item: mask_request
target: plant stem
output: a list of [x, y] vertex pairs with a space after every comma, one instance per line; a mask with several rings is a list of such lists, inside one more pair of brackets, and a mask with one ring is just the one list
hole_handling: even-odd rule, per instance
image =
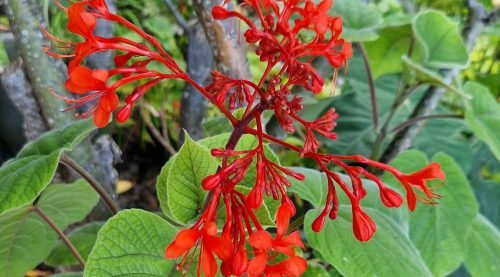
[[358, 49], [360, 50], [361, 56], [362, 57], [366, 72], [368, 80], [369, 89], [370, 95], [370, 99], [372, 107], [372, 114], [374, 127], [374, 131], [378, 129], [379, 122], [379, 118], [378, 107], [376, 100], [376, 90], [374, 82], [373, 77], [372, 71], [369, 63], [368, 56], [365, 49], [364, 48], [361, 43], [357, 43]]
[[301, 215], [301, 216], [292, 221], [289, 225], [287, 232], [288, 234], [293, 232], [299, 230], [300, 228], [304, 223], [305, 215]]
[[152, 135], [161, 145], [170, 155], [175, 155], [177, 152], [170, 142], [168, 137], [164, 137], [161, 132], [157, 129], [149, 118], [146, 112], [145, 108], [141, 107], [140, 112], [141, 119], [142, 119], [151, 133]]
[[100, 196], [104, 201], [107, 206], [113, 215], [117, 214], [119, 210], [118, 206], [116, 205], [111, 197], [97, 180], [88, 172], [76, 162], [67, 156], [63, 154], [60, 160], [61, 163], [67, 166], [72, 169], [76, 172], [89, 183], [92, 187]]
[[42, 211], [37, 207], [33, 205], [32, 210], [40, 216], [53, 230], [57, 233], [59, 237], [76, 258], [81, 266], [84, 267], [85, 265], [85, 261], [80, 254], [76, 248], [71, 242], [68, 238], [58, 226]]
[[448, 118], [452, 118], [459, 119], [463, 117], [459, 115], [449, 114], [438, 114], [436, 115], [431, 115], [415, 117], [408, 120], [400, 124], [391, 130], [390, 133], [396, 133], [403, 129], [416, 123], [420, 121], [432, 119]]

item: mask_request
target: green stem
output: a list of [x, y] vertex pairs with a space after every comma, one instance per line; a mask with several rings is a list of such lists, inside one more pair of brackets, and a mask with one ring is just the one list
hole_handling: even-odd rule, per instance
[[403, 129], [416, 123], [420, 121], [432, 119], [452, 118], [459, 119], [463, 117], [459, 115], [449, 114], [438, 114], [436, 115], [432, 115], [415, 117], [408, 120], [400, 124], [391, 130], [390, 133], [396, 133]]
[[370, 94], [370, 98], [372, 109], [372, 115], [374, 127], [375, 132], [378, 128], [379, 122], [379, 118], [378, 107], [376, 99], [376, 90], [373, 77], [372, 71], [369, 62], [368, 56], [366, 51], [362, 45], [361, 43], [357, 43], [358, 48], [360, 51], [361, 55], [364, 65], [368, 80], [369, 90]]
[[66, 155], [62, 155], [60, 162], [65, 165], [72, 169], [76, 172], [89, 183], [92, 187], [100, 196], [104, 201], [107, 206], [113, 215], [117, 214], [119, 210], [118, 206], [116, 205], [111, 197], [97, 180], [88, 172], [76, 162], [67, 156]]
[[78, 261], [81, 266], [84, 267], [85, 265], [85, 261], [76, 248], [68, 238], [58, 226], [42, 211], [37, 207], [33, 205], [32, 210], [40, 216], [57, 234], [59, 237], [75, 257]]

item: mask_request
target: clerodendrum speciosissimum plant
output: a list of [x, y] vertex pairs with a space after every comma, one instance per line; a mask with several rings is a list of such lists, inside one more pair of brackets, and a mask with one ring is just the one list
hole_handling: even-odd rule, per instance
[[[86, 0], [73, 3], [69, 8], [62, 7], [69, 16], [68, 30], [84, 38], [83, 42], [63, 42], [47, 34], [55, 43], [54, 48], [71, 49], [72, 53], [56, 53], [47, 48], [46, 52], [56, 57], [71, 58], [68, 69], [69, 76], [65, 88], [80, 97], [76, 99], [65, 99], [73, 108], [96, 99], [96, 105], [84, 115], [93, 117], [98, 128], [107, 125], [113, 112], [118, 122], [124, 122], [129, 118], [135, 102], [156, 84], [167, 79], [181, 79], [192, 85], [221, 111], [235, 128], [224, 149], [212, 149], [211, 154], [222, 159], [220, 167], [213, 175], [206, 177], [200, 185], [209, 192], [205, 207], [196, 223], [191, 228], [180, 231], [164, 253], [168, 259], [180, 258], [179, 269], [186, 270], [197, 256], [197, 275], [215, 276], [218, 270], [215, 255], [221, 260], [220, 268], [223, 275], [274, 276], [298, 276], [306, 270], [306, 261], [295, 253], [294, 247], [304, 247], [298, 232], [287, 234], [289, 220], [295, 213], [294, 204], [286, 193], [286, 187], [291, 185], [287, 177], [303, 180], [304, 176], [274, 163], [265, 156], [264, 142], [276, 143], [316, 162], [327, 177], [328, 187], [326, 206], [313, 223], [312, 230], [320, 232], [326, 218], [335, 219], [339, 208], [336, 189], [340, 188], [352, 202], [353, 231], [358, 241], [370, 240], [377, 226], [359, 205], [366, 194], [361, 177], [372, 180], [378, 185], [382, 203], [388, 207], [401, 207], [404, 198], [388, 187], [376, 176], [366, 170], [362, 165], [388, 171], [398, 179], [406, 191], [407, 206], [413, 211], [417, 200], [432, 204], [436, 196], [425, 182], [431, 179], [444, 179], [444, 174], [435, 162], [417, 172], [407, 175], [390, 166], [357, 155], [351, 156], [318, 153], [317, 135], [336, 140], [337, 134], [333, 132], [338, 115], [333, 108], [314, 121], [306, 121], [298, 115], [302, 109], [301, 98], [290, 94], [292, 86], [300, 86], [316, 94], [322, 90], [325, 81], [310, 63], [318, 57], [326, 58], [336, 73], [352, 55], [351, 44], [341, 39], [342, 19], [327, 15], [334, 0], [323, 0], [316, 5], [312, 0], [245, 0], [242, 6], [255, 12], [259, 20], [255, 23], [240, 12], [225, 9], [228, 0], [211, 11], [215, 20], [235, 18], [247, 25], [244, 37], [248, 43], [257, 45], [256, 53], [267, 66], [258, 83], [234, 79], [219, 72], [213, 72], [211, 85], [203, 87], [192, 80], [176, 63], [158, 41], [122, 17], [110, 12], [104, 0]], [[262, 129], [261, 114], [267, 110], [272, 110], [282, 128], [290, 133], [295, 131], [295, 124], [303, 125], [306, 131], [306, 139], [302, 147], [293, 146], [268, 134]], [[262, 227], [253, 211], [262, 205], [264, 192], [281, 202], [276, 219], [277, 232], [274, 237]], [[138, 42], [121, 37], [104, 38], [93, 34], [97, 19], [108, 20], [124, 26], [140, 35], [144, 41]], [[85, 58], [94, 53], [111, 50], [118, 51], [113, 69], [90, 69], [82, 64]], [[246, 175], [252, 161], [256, 161], [256, 178], [254, 187], [247, 195], [237, 191], [235, 187]], [[255, 135], [259, 143], [255, 149], [235, 151], [236, 145], [243, 134]], [[141, 83], [130, 93], [121, 107], [116, 91], [124, 84]], [[331, 167], [341, 167], [350, 177], [352, 186], [348, 186]], [[227, 220], [223, 226], [216, 226], [216, 220], [220, 204], [225, 210]], [[247, 107], [241, 119], [237, 119], [230, 111], [236, 104]], [[298, 35], [304, 31], [314, 32], [315, 36], [310, 41], [302, 41]], [[149, 69], [148, 65], [154, 61], [164, 64], [165, 72]], [[255, 129], [249, 126], [254, 119], [257, 124]], [[414, 188], [424, 193], [417, 196]], [[278, 74], [270, 73], [277, 68]]]

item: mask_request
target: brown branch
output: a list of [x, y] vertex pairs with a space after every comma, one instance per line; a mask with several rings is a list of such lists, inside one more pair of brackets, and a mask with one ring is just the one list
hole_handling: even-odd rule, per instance
[[94, 190], [98, 193], [105, 203], [109, 209], [114, 215], [118, 213], [119, 209], [111, 197], [102, 186], [95, 178], [76, 162], [67, 156], [66, 155], [62, 155], [60, 162], [65, 165], [72, 169], [76, 172], [90, 184]]
[[75, 257], [78, 261], [81, 266], [84, 267], [85, 265], [85, 261], [76, 248], [60, 228], [42, 211], [37, 207], [33, 205], [32, 210], [36, 213], [57, 233], [59, 237], [70, 251]]
[[162, 146], [166, 151], [172, 155], [175, 155], [177, 152], [170, 142], [169, 138], [168, 137], [164, 137], [161, 132], [157, 129], [151, 121], [146, 113], [146, 109], [142, 107], [141, 106], [140, 111], [141, 118], [152, 135]]
[[[218, 70], [231, 77], [238, 79], [245, 79], [250, 80], [251, 76], [246, 57], [246, 52], [244, 39], [242, 39], [239, 33], [238, 22], [234, 19], [229, 19], [221, 21], [214, 20], [211, 13], [212, 8], [216, 5], [218, 1], [197, 0], [193, 0], [193, 5], [199, 20], [205, 31], [206, 37], [212, 48]], [[228, 8], [230, 9], [232, 5], [230, 4]]]

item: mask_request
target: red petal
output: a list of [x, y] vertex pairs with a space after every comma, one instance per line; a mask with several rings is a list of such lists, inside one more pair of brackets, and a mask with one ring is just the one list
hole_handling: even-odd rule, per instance
[[94, 122], [96, 126], [96, 127], [101, 128], [105, 127], [108, 125], [110, 118], [111, 114], [108, 112], [99, 107], [95, 110], [94, 115]]
[[238, 276], [240, 276], [247, 270], [248, 266], [248, 258], [245, 252], [244, 246], [243, 246], [238, 249], [238, 250], [233, 258], [232, 269], [232, 274]]
[[165, 256], [170, 259], [181, 257], [188, 249], [184, 248], [181, 248], [176, 245], [175, 246], [175, 242], [172, 242], [165, 250]]
[[113, 112], [117, 108], [119, 104], [119, 100], [118, 95], [114, 92], [109, 92], [102, 96], [99, 102], [99, 107], [109, 113]]
[[188, 249], [192, 248], [199, 238], [199, 232], [195, 230], [191, 229], [184, 229], [179, 232], [176, 236], [175, 240], [174, 241], [176, 246], [180, 247], [181, 248]]
[[284, 237], [283, 237], [280, 242], [281, 245], [290, 246], [297, 246], [303, 248], [304, 248], [304, 245], [301, 239], [299, 230], [294, 232]]
[[387, 188], [380, 188], [380, 193], [381, 199], [385, 206], [390, 207], [399, 207], [402, 205], [403, 199], [397, 192], [391, 189]]
[[207, 249], [203, 247], [201, 253], [201, 268], [206, 277], [212, 277], [216, 275], [217, 271], [217, 264], [215, 259], [208, 249]]
[[249, 238], [248, 241], [251, 246], [257, 249], [267, 249], [272, 248], [273, 243], [273, 239], [271, 235], [267, 232], [263, 230], [262, 230], [254, 232]]
[[276, 218], [277, 230], [277, 236], [275, 237], [279, 238], [286, 234], [288, 227], [291, 215], [290, 208], [286, 205], [281, 205], [278, 210]]
[[247, 273], [250, 277], [257, 276], [262, 276], [263, 273], [266, 267], [267, 261], [267, 255], [264, 250], [263, 252], [258, 255], [253, 259], [249, 262], [248, 266]]
[[367, 241], [371, 239], [376, 230], [376, 225], [368, 215], [360, 208], [356, 206], [353, 206], [353, 231], [357, 239], [361, 241]]

